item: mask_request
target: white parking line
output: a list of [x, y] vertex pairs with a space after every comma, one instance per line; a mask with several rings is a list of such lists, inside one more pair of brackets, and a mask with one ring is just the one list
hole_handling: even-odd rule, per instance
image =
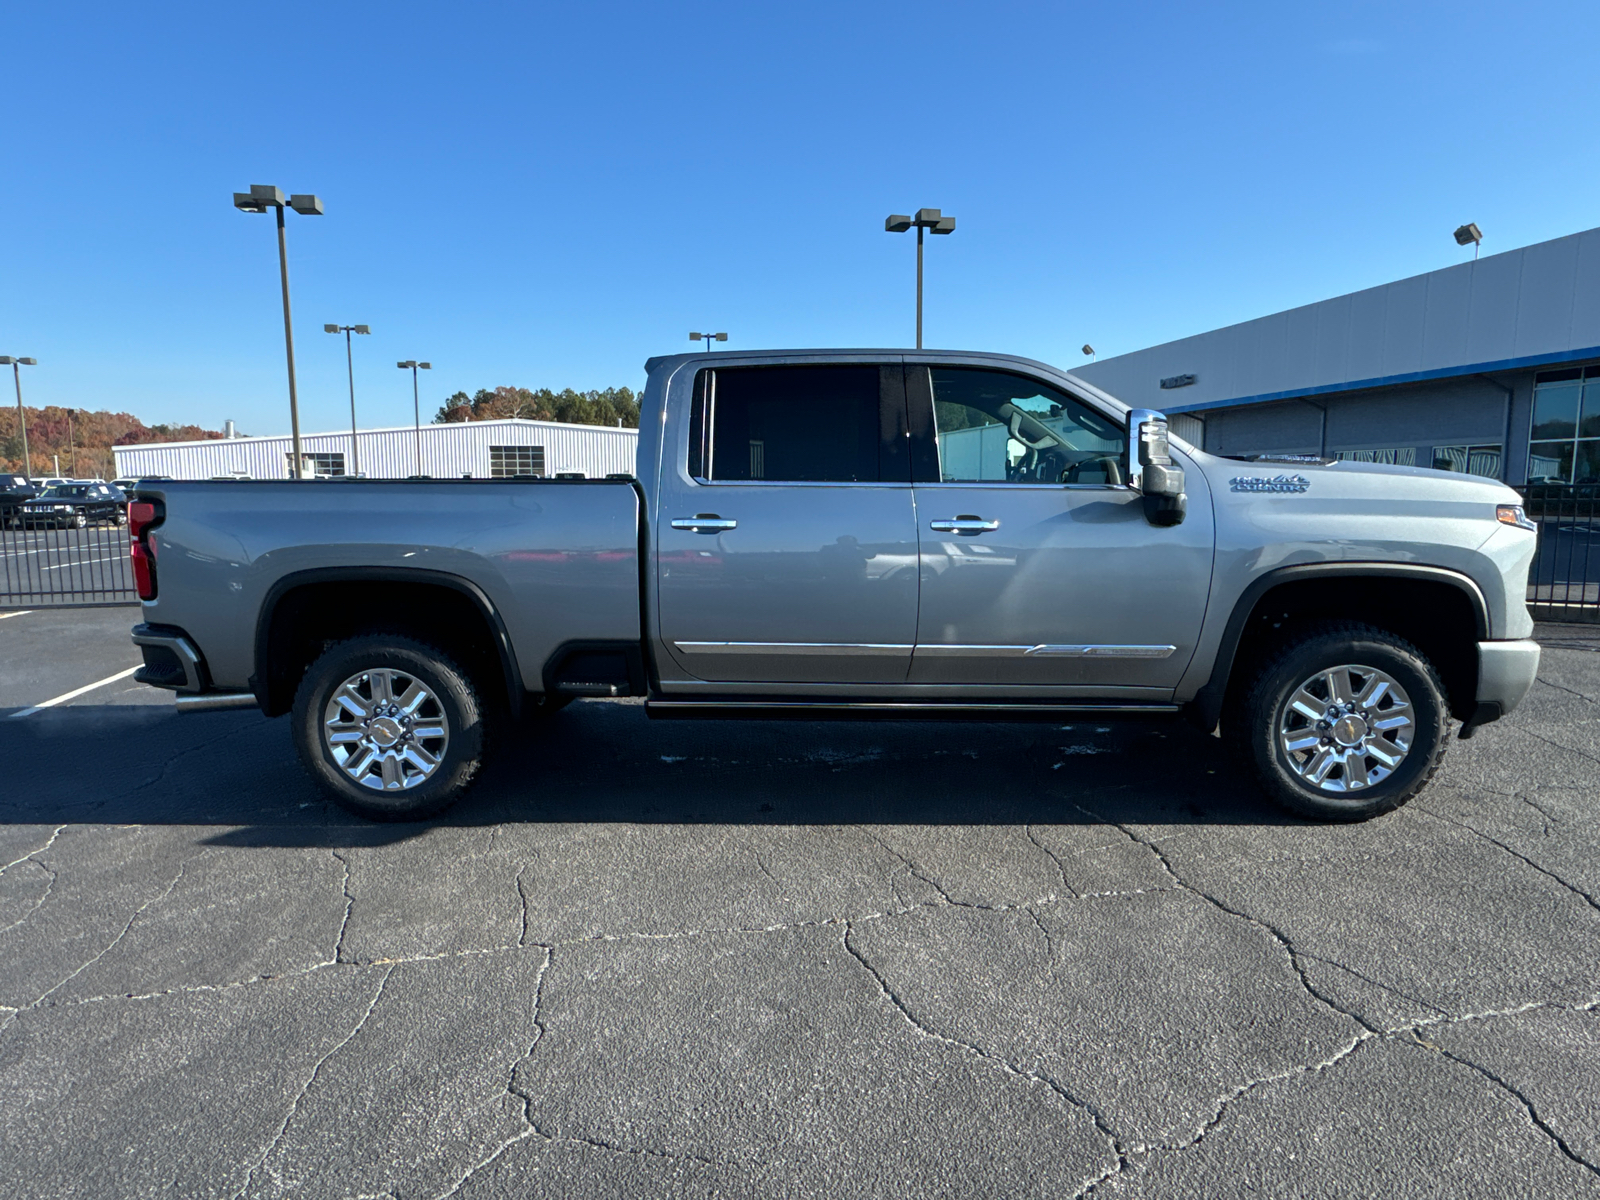
[[135, 666], [103, 679], [68, 692], [12, 714], [6, 720], [14, 720], [28, 716], [50, 707], [56, 706], [89, 692], [132, 675], [139, 667]]
[[89, 559], [78, 559], [46, 566], [38, 567], [39, 570], [44, 571], [62, 569], [69, 569], [73, 567], [108, 562], [123, 562], [123, 555], [117, 554], [112, 556]]
[[33, 610], [21, 610], [1, 613], [0, 614], [0, 620], [23, 615], [27, 615]]

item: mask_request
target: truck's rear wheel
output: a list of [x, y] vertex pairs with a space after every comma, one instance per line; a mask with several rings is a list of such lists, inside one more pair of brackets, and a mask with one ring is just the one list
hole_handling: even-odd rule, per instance
[[294, 739], [304, 765], [336, 802], [352, 812], [376, 820], [417, 820], [438, 812], [460, 797], [476, 775], [484, 750], [483, 706], [468, 675], [438, 649], [408, 638], [382, 635], [355, 638], [332, 646], [310, 666], [297, 692], [292, 712]]
[[1252, 764], [1261, 786], [1276, 802], [1300, 815], [1320, 820], [1361, 821], [1399, 807], [1423, 789], [1439, 765], [1447, 744], [1448, 710], [1441, 681], [1428, 660], [1411, 643], [1374, 627], [1353, 624], [1318, 626], [1286, 645], [1257, 669], [1244, 694], [1229, 732]]

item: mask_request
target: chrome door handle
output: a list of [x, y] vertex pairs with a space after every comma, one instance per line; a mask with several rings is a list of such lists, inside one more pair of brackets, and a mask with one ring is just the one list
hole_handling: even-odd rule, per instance
[[737, 520], [720, 518], [717, 514], [697, 514], [696, 517], [672, 519], [670, 523], [673, 529], [690, 531], [703, 534], [719, 533], [735, 529], [738, 524]]
[[1000, 522], [996, 519], [986, 519], [968, 514], [963, 514], [953, 519], [945, 520], [934, 520], [930, 524], [932, 530], [938, 532], [953, 533], [970, 536], [998, 529]]

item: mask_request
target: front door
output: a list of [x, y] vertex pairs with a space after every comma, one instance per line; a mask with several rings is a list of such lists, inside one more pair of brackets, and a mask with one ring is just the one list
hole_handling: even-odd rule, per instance
[[917, 643], [909, 679], [913, 683], [1049, 687], [1080, 695], [1105, 694], [1147, 699], [1176, 686], [1192, 656], [1205, 612], [1213, 557], [1212, 515], [1202, 476], [1190, 467], [1188, 518], [1181, 526], [1159, 528], [1146, 522], [1142, 497], [1125, 486], [1127, 433], [1122, 419], [1043, 381], [1015, 373], [967, 367], [908, 365], [907, 374], [917, 478], [921, 591]]
[[705, 368], [697, 371], [687, 430], [666, 430], [657, 530], [660, 639], [677, 665], [696, 679], [719, 682], [897, 684], [906, 680], [916, 628], [918, 562], [901, 365], [866, 362], [844, 365], [778, 365]]

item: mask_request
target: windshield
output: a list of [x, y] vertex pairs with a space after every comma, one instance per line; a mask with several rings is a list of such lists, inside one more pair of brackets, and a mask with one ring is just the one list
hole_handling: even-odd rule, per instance
[[76, 486], [59, 486], [48, 489], [38, 498], [43, 499], [72, 499], [83, 498], [87, 492], [87, 488], [81, 484]]

